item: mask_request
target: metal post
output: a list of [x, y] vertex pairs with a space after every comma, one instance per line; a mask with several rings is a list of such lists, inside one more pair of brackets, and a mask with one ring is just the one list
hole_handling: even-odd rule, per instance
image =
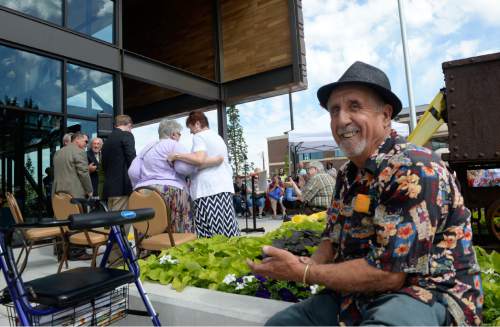
[[401, 34], [403, 50], [405, 69], [407, 88], [409, 105], [410, 109], [410, 128], [412, 132], [417, 124], [415, 107], [414, 102], [412, 81], [411, 77], [411, 73], [410, 60], [407, 46], [406, 33], [406, 25], [404, 13], [404, 0], [398, 0], [398, 6], [400, 22]]
[[218, 127], [218, 131], [219, 135], [223, 138], [227, 145], [228, 142], [227, 133], [227, 118], [226, 105], [224, 102], [218, 101], [217, 106]]
[[291, 91], [289, 91], [289, 101], [290, 117], [291, 130], [294, 130], [294, 126], [293, 109], [293, 104]]

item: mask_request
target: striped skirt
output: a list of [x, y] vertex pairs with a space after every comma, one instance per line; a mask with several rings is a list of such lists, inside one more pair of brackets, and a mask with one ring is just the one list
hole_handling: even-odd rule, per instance
[[197, 199], [194, 202], [194, 220], [197, 237], [211, 237], [215, 235], [223, 235], [228, 237], [240, 235], [239, 227], [235, 215], [233, 204], [233, 197], [232, 193], [226, 192], [225, 192]]

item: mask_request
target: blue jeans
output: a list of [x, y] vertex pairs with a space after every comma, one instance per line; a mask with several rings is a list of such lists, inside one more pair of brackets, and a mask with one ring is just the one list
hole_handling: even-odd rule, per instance
[[[405, 294], [398, 294], [393, 293], [381, 295], [368, 305], [362, 308], [362, 320], [361, 325], [365, 326], [372, 325], [423, 326], [439, 326], [448, 323], [447, 315], [447, 311], [444, 305], [436, 302], [432, 306], [419, 301]], [[266, 326], [335, 326], [339, 325], [338, 317], [340, 302], [337, 296], [333, 293], [320, 293], [302, 302], [293, 305], [284, 310], [277, 313], [266, 322]]]
[[236, 214], [245, 212], [244, 211], [242, 207], [242, 200], [241, 196], [237, 195], [233, 195], [233, 203], [235, 210]]
[[[261, 198], [257, 198], [257, 207], [260, 208], [264, 207], [265, 203], [265, 197], [259, 197]], [[248, 208], [252, 208], [253, 207], [253, 203], [252, 198], [250, 195], [247, 199], [247, 204]]]

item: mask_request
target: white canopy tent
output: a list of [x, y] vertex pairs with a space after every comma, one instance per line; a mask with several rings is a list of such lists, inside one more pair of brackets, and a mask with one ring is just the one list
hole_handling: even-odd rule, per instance
[[[322, 128], [312, 132], [308, 132], [296, 130], [288, 132], [288, 141], [292, 152], [296, 154], [305, 153], [325, 151], [333, 151], [338, 148], [329, 128], [328, 129], [324, 129], [325, 124], [321, 124]], [[392, 128], [400, 135], [406, 137], [409, 135], [409, 128], [408, 124], [392, 121]]]

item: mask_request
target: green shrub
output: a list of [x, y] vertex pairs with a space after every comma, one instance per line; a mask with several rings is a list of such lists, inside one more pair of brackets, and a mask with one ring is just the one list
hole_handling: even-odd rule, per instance
[[500, 326], [500, 254], [493, 250], [489, 255], [483, 248], [476, 246], [475, 248], [479, 264], [481, 268], [482, 285], [484, 293], [483, 322], [486, 325]]

